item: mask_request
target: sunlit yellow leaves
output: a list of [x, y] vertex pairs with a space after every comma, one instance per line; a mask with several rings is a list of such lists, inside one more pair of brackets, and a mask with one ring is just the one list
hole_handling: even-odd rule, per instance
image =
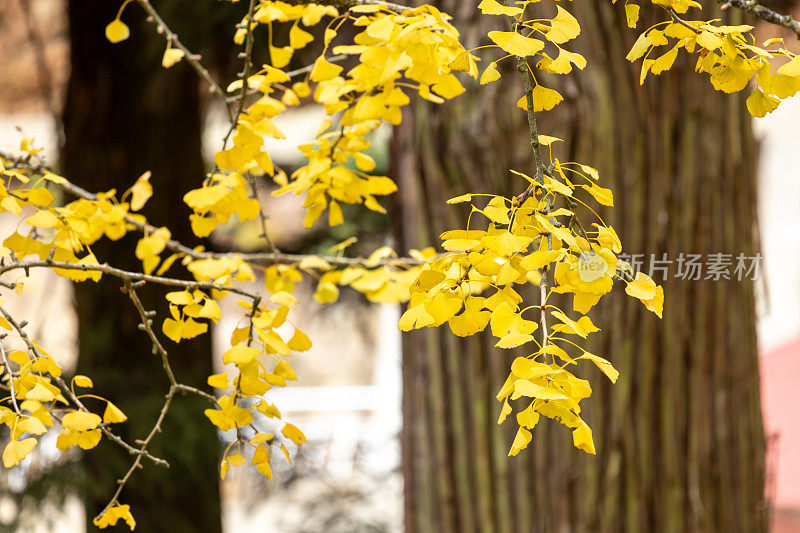
[[200, 323], [189, 317], [182, 316], [174, 305], [170, 307], [172, 318], [165, 319], [162, 326], [162, 332], [174, 342], [178, 343], [183, 339], [193, 338], [204, 333], [208, 330], [208, 325], [204, 323]]
[[292, 441], [297, 445], [299, 445], [306, 441], [305, 435], [295, 426], [291, 424], [287, 423], [281, 428], [281, 432], [284, 436]]
[[584, 338], [586, 338], [588, 334], [600, 330], [592, 322], [588, 316], [584, 316], [575, 322], [559, 311], [555, 310], [550, 313], [562, 323], [552, 326], [553, 331], [560, 332], [564, 332], [578, 335]]
[[540, 51], [544, 48], [544, 44], [541, 40], [524, 36], [516, 32], [502, 31], [492, 31], [487, 34], [491, 40], [506, 52], [512, 55], [523, 57], [531, 56]]
[[153, 188], [149, 181], [151, 175], [150, 171], [147, 171], [138, 178], [136, 182], [130, 190], [131, 196], [130, 207], [132, 211], [138, 211], [143, 208], [148, 199], [153, 196]]
[[336, 77], [344, 68], [329, 62], [321, 55], [315, 62], [312, 70], [310, 76], [311, 81], [316, 82], [328, 81]]
[[25, 393], [25, 399], [29, 400], [33, 400], [41, 402], [50, 402], [56, 398], [55, 394], [50, 390], [42, 385], [41, 383], [37, 383], [33, 388]]
[[2, 457], [4, 467], [9, 468], [17, 465], [35, 448], [37, 441], [33, 438], [27, 438], [20, 441], [13, 440], [5, 446]]
[[521, 397], [529, 397], [544, 400], [564, 400], [569, 397], [561, 391], [554, 387], [544, 386], [525, 379], [519, 379], [514, 382], [514, 392], [511, 396], [512, 400]]
[[138, 241], [135, 252], [136, 257], [142, 261], [144, 271], [147, 275], [154, 270], [160, 261], [159, 256], [172, 236], [170, 232], [166, 227], [161, 227]]
[[500, 338], [496, 346], [502, 348], [512, 348], [524, 344], [533, 340], [532, 333], [537, 329], [538, 324], [532, 321], [526, 320], [522, 318], [520, 313], [516, 312], [507, 302], [503, 302], [496, 307], [492, 313], [490, 321], [491, 329], [493, 335]]
[[217, 402], [219, 409], [207, 409], [203, 412], [209, 420], [222, 431], [226, 431], [238, 427], [246, 426], [252, 422], [253, 418], [249, 409], [239, 407], [231, 396], [225, 395], [218, 399]]
[[603, 358], [585, 351], [581, 356], [580, 356], [575, 359], [587, 359], [591, 361], [615, 384], [619, 376], [619, 373], [610, 362]]
[[639, 16], [640, 6], [635, 4], [627, 3], [625, 6], [625, 11], [627, 24], [629, 28], [635, 28], [639, 20]]
[[105, 27], [105, 37], [112, 43], [118, 43], [129, 38], [130, 32], [128, 26], [119, 19], [115, 19]]
[[62, 417], [62, 424], [64, 427], [74, 431], [87, 431], [96, 428], [101, 423], [102, 419], [98, 415], [84, 411], [72, 411]]
[[78, 387], [89, 388], [93, 387], [93, 382], [89, 377], [82, 375], [75, 375], [72, 380], [73, 385]]
[[584, 421], [578, 418], [578, 427], [573, 432], [573, 443], [575, 447], [593, 455], [596, 453], [592, 435], [592, 430]]
[[519, 7], [504, 6], [495, 0], [482, 0], [478, 6], [482, 13], [488, 15], [516, 16], [522, 13], [523, 9]]
[[162, 66], [165, 68], [169, 68], [173, 66], [179, 62], [183, 58], [185, 54], [183, 50], [171, 47], [166, 49], [163, 55], [162, 60]]
[[[533, 104], [535, 112], [548, 111], [552, 109], [562, 101], [563, 99], [562, 95], [555, 90], [537, 84], [532, 90]], [[517, 102], [517, 107], [527, 110], [527, 95], [523, 95]]]
[[131, 530], [135, 529], [136, 523], [131, 513], [129, 505], [114, 504], [108, 507], [101, 516], [93, 519], [92, 523], [97, 527], [101, 529], [111, 526], [115, 526], [119, 520], [123, 520]]
[[108, 401], [103, 415], [103, 422], [110, 423], [121, 423], [126, 421], [127, 417], [117, 406]]
[[511, 447], [508, 453], [508, 456], [515, 456], [521, 451], [526, 448], [531, 441], [532, 440], [532, 436], [531, 432], [522, 427], [520, 427], [517, 432]]
[[244, 365], [254, 360], [259, 353], [257, 348], [247, 346], [243, 344], [237, 344], [223, 354], [223, 363], [232, 363], [238, 365]]
[[547, 33], [547, 38], [552, 42], [556, 44], [562, 44], [577, 37], [580, 33], [581, 29], [577, 19], [571, 14], [560, 6], [557, 6], [557, 16], [550, 21], [551, 25], [551, 29]]
[[767, 95], [760, 89], [756, 89], [747, 99], [746, 104], [748, 111], [755, 117], [763, 117], [775, 110], [780, 103], [780, 99], [772, 96]]
[[650, 277], [640, 271], [636, 276], [635, 280], [628, 283], [625, 290], [627, 294], [641, 300], [650, 300], [655, 296], [656, 290], [656, 284]]
[[312, 347], [312, 343], [308, 335], [296, 328], [291, 339], [287, 342], [287, 346], [294, 351], [307, 351]]
[[228, 373], [221, 373], [212, 375], [207, 378], [207, 382], [209, 386], [219, 389], [228, 389]]

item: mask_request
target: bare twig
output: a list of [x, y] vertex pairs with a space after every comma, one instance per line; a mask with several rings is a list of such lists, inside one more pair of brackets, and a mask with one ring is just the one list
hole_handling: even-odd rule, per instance
[[792, 31], [800, 38], [800, 23], [789, 15], [783, 15], [764, 6], [754, 0], [715, 0], [721, 5], [721, 9], [725, 10], [731, 7], [735, 7], [767, 22], [783, 27]]
[[212, 76], [208, 70], [200, 62], [201, 56], [190, 51], [181, 41], [178, 35], [173, 31], [168, 26], [160, 15], [152, 5], [149, 0], [135, 0], [140, 7], [146, 12], [156, 26], [159, 33], [163, 32], [166, 40], [184, 53], [184, 58], [197, 73], [209, 86], [210, 92], [217, 95], [225, 102], [226, 98], [225, 92], [219, 84]]
[[159, 354], [162, 361], [162, 365], [169, 380], [171, 386], [178, 385], [170, 364], [167, 352], [156, 335], [152, 328], [152, 320], [143, 306], [130, 279], [125, 279], [125, 290], [138, 312], [141, 320], [142, 327], [150, 338], [153, 346], [153, 350]]

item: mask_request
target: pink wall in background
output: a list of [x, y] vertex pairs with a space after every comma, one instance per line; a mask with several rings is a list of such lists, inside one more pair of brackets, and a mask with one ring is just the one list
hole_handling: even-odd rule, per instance
[[777, 516], [772, 530], [776, 532], [800, 531], [800, 337], [788, 343], [760, 355], [762, 408], [764, 415], [765, 430], [768, 440], [767, 471], [767, 495], [773, 508], [784, 511]]

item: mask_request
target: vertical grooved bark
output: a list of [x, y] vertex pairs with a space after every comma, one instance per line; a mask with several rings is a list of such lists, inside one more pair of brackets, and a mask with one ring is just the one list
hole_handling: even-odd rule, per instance
[[[538, 115], [541, 131], [567, 140], [554, 146], [554, 156], [598, 167], [602, 185], [614, 189], [616, 207], [599, 213], [619, 231], [626, 253], [670, 258], [670, 278], [663, 282], [666, 298], [662, 322], [617, 287], [591, 314], [602, 331], [587, 348], [612, 360], [622, 376], [612, 387], [596, 369], [579, 369], [578, 374], [591, 380], [594, 392], [585, 407], [599, 453], [593, 458], [573, 449], [568, 431], [546, 419], [536, 427], [530, 448], [515, 458], [505, 458], [514, 430], [494, 424], [500, 408], [493, 397], [506, 377], [513, 353], [491, 348], [496, 340], [486, 335], [452, 343], [449, 332], [412, 332], [405, 344], [406, 362], [425, 359], [428, 369], [447, 368], [448, 380], [460, 376], [462, 381], [442, 388], [434, 374], [408, 374], [414, 368], [406, 364], [406, 394], [422, 395], [404, 406], [437, 402], [450, 416], [447, 444], [456, 472], [444, 472], [456, 495], [450, 520], [442, 511], [425, 512], [429, 501], [439, 501], [445, 488], [418, 483], [424, 472], [435, 477], [441, 472], [438, 462], [423, 462], [405, 453], [407, 522], [418, 531], [449, 529], [486, 531], [487, 504], [496, 531], [764, 531], [767, 525], [763, 502], [764, 448], [759, 405], [753, 284], [734, 280], [676, 280], [678, 254], [755, 254], [755, 148], [742, 96], [714, 92], [705, 75], [694, 74], [692, 60], [680, 59], [673, 71], [639, 85], [639, 65], [623, 59], [638, 34], [626, 28], [622, 6], [591, 0], [575, 0], [567, 7], [584, 27], [576, 46], [588, 59], [588, 69], [562, 77], [541, 76], [540, 83], [558, 89], [566, 100], [556, 111]], [[503, 62], [501, 81], [475, 89], [442, 107], [418, 103], [396, 132], [394, 159], [402, 196], [396, 216], [401, 247], [433, 245], [439, 232], [465, 226], [465, 210], [443, 204], [447, 198], [469, 192], [519, 194], [526, 185], [513, 180], [506, 169], [532, 172], [524, 114], [513, 107], [522, 92], [511, 62]], [[437, 5], [454, 14], [467, 47], [483, 44], [491, 21], [475, 17], [475, 8], [452, 0], [440, 0]], [[404, 446], [416, 455], [425, 444], [413, 437], [439, 430], [407, 412]], [[665, 15], [643, 6], [642, 29]], [[467, 450], [471, 475], [458, 475]], [[426, 350], [423, 338], [439, 345]], [[474, 516], [475, 524], [464, 524], [465, 516]]]

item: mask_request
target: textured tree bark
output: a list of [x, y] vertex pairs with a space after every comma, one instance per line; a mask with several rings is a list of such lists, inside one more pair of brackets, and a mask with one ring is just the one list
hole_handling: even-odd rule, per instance
[[[515, 458], [506, 458], [513, 428], [498, 428], [499, 403], [494, 399], [515, 354], [492, 348], [495, 340], [487, 336], [459, 340], [447, 330], [416, 332], [404, 337], [403, 463], [407, 532], [630, 531], [765, 531], [767, 518], [764, 490], [764, 440], [760, 411], [753, 283], [748, 281], [677, 280], [675, 262], [663, 284], [666, 297], [663, 322], [618, 288], [592, 311], [593, 320], [603, 331], [589, 349], [610, 359], [622, 374], [615, 386], [592, 368], [577, 372], [592, 381], [594, 394], [585, 404], [598, 452], [595, 458], [573, 448], [569, 432], [548, 419], [536, 427], [530, 447]], [[622, 6], [594, 0], [575, 0], [568, 6], [584, 27], [577, 46], [590, 63], [585, 72], [553, 79], [543, 76], [539, 81], [566, 96], [558, 111], [539, 114], [540, 132], [564, 138], [552, 152], [563, 161], [579, 161], [599, 168], [602, 185], [614, 189], [616, 207], [600, 214], [617, 229], [626, 252], [676, 260], [680, 254], [742, 253], [753, 257], [757, 251], [755, 145], [742, 97], [720, 94], [684, 59], [672, 72], [639, 84], [639, 66], [623, 59], [638, 34], [626, 28]], [[394, 143], [394, 171], [400, 182], [395, 220], [401, 247], [435, 244], [439, 232], [465, 226], [466, 212], [443, 201], [466, 192], [521, 193], [526, 186], [506, 169], [534, 172], [524, 113], [513, 106], [523, 92], [511, 60], [506, 60], [501, 81], [475, 89], [443, 106], [419, 104], [399, 128]], [[484, 44], [488, 17], [478, 18], [474, 3], [443, 0], [436, 4], [453, 15], [467, 47]], [[661, 21], [665, 14], [642, 7], [643, 17]]]
[[[65, 140], [62, 156], [62, 172], [92, 192], [116, 188], [119, 196], [145, 171], [150, 169], [155, 192], [144, 211], [154, 225], [167, 225], [179, 240], [194, 242], [188, 228], [188, 209], [182, 202], [183, 193], [201, 183], [204, 171], [201, 156], [200, 102], [196, 75], [183, 63], [165, 71], [159, 63], [165, 44], [134, 6], [129, 6], [123, 19], [131, 28], [131, 39], [113, 46], [104, 39], [104, 26], [114, 18], [120, 3], [103, 0], [73, 0], [69, 6], [71, 45], [71, 73], [63, 120]], [[120, 502], [130, 504], [140, 530], [151, 532], [221, 532], [218, 476], [218, 436], [201, 412], [208, 406], [198, 398], [177, 397], [159, 434], [153, 441], [150, 452], [169, 461], [169, 470], [145, 462], [120, 495]], [[137, 329], [138, 313], [113, 280], [105, 279], [100, 284], [84, 283], [75, 287], [79, 317], [80, 371], [94, 378], [95, 392], [114, 401], [130, 418], [114, 429], [129, 442], [144, 438], [155, 421], [170, 385], [146, 335]], [[133, 458], [114, 444], [104, 442], [84, 456], [86, 480], [84, 493], [87, 517], [90, 521], [104, 507], [122, 475], [130, 465]], [[189, 342], [167, 343], [176, 377], [183, 383], [203, 387], [211, 369], [211, 338], [206, 335]], [[99, 260], [140, 271], [141, 263], [134, 257], [135, 237], [116, 243], [99, 242], [93, 249]], [[154, 323], [158, 332], [167, 311], [162, 288], [146, 286], [137, 291], [146, 308], [160, 312]], [[173, 17], [181, 37], [199, 31], [188, 11]], [[177, 8], [163, 3], [159, 9]]]

